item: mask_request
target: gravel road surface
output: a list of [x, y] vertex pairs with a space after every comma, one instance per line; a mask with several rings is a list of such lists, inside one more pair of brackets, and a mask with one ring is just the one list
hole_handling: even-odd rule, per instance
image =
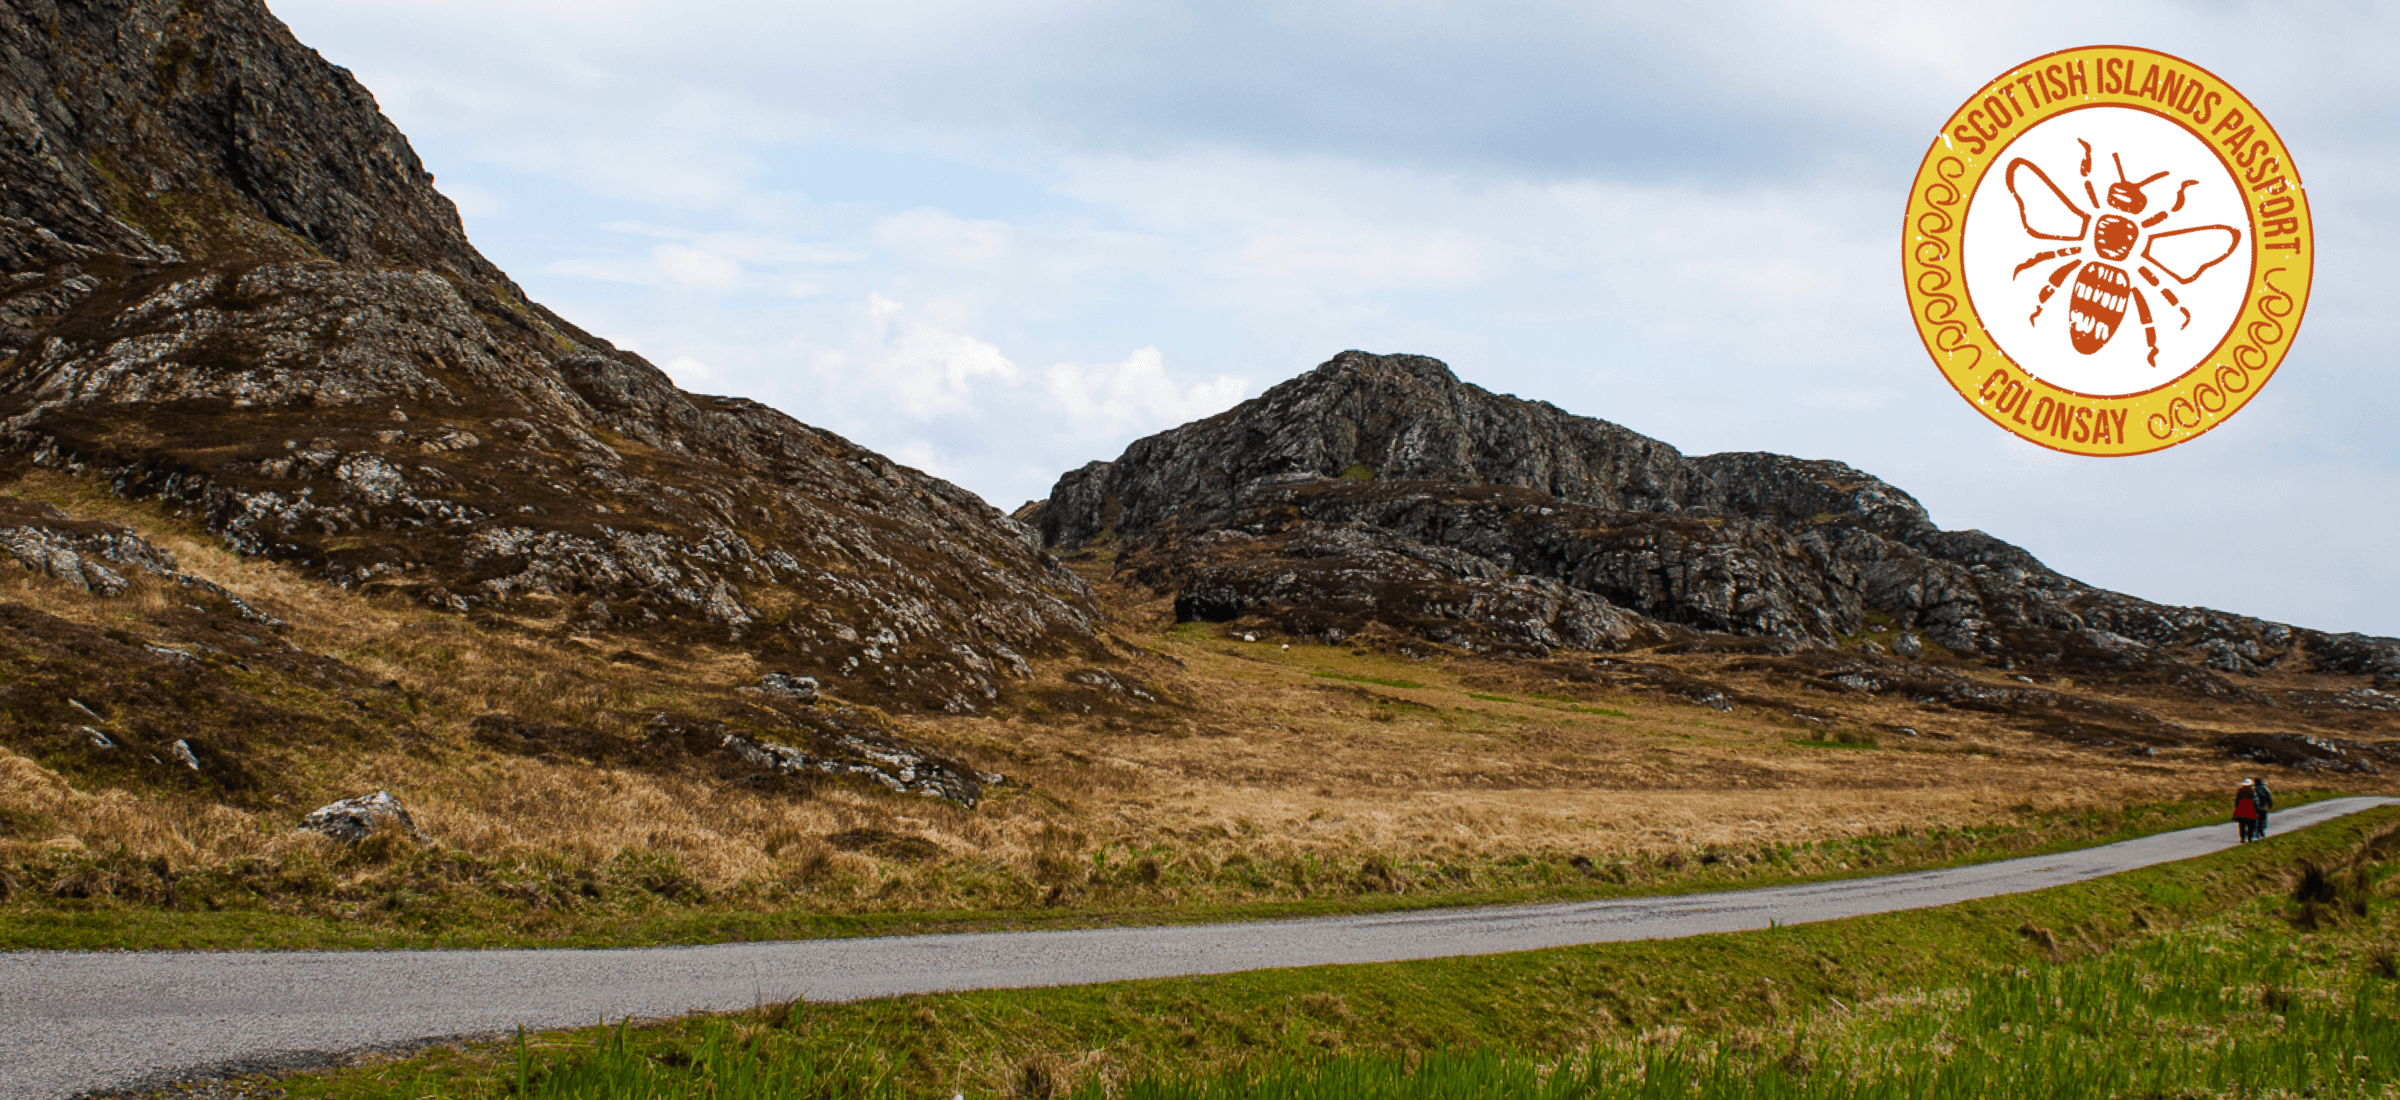
[[[645, 949], [222, 953], [0, 953], [0, 1097], [50, 1098], [178, 1076], [208, 1067], [306, 1064], [332, 1053], [446, 1037], [741, 1008], [799, 997], [825, 1002], [979, 988], [1063, 985], [1312, 965], [1407, 960], [1750, 930], [1946, 904], [2055, 886], [2218, 851], [2236, 842], [2230, 824], [2154, 836], [2091, 849], [1937, 871], [1724, 893], [1235, 924], [778, 942]], [[2284, 810], [2274, 818], [2278, 834], [2400, 799], [2345, 798]]]

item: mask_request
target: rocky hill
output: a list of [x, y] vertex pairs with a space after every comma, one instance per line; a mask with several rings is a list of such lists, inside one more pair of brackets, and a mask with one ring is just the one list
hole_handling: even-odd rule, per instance
[[[361, 84], [302, 45], [256, 0], [9, 0], [0, 10], [0, 459], [0, 484], [29, 467], [71, 472], [128, 499], [165, 502], [246, 555], [287, 563], [344, 590], [402, 593], [431, 605], [544, 630], [734, 641], [787, 669], [843, 681], [898, 708], [964, 711], [987, 705], [1039, 655], [1089, 649], [1097, 608], [1083, 583], [1042, 552], [1036, 537], [969, 494], [751, 401], [683, 393], [661, 371], [537, 306], [467, 242], [455, 209]], [[89, 537], [16, 507], [19, 542]]]
[[2207, 609], [2168, 607], [2085, 585], [2051, 570], [2026, 551], [1977, 531], [1942, 531], [1909, 494], [1844, 464], [1753, 452], [1692, 457], [1619, 426], [1464, 384], [1434, 359], [1348, 352], [1225, 413], [1135, 442], [1114, 462], [1096, 462], [1061, 477], [1049, 498], [1018, 513], [1059, 550], [1114, 549], [1118, 573], [1173, 597], [1179, 620], [1256, 620], [1300, 636], [1336, 641], [1374, 626], [1477, 651], [1617, 650], [1635, 644], [1711, 645], [1709, 636], [1765, 639], [1786, 652], [1884, 630], [1903, 659], [1938, 650], [2010, 669], [2104, 672], [2221, 696], [2253, 695], [2242, 679], [2265, 669], [2353, 674], [2400, 682], [2400, 640], [2318, 632]]

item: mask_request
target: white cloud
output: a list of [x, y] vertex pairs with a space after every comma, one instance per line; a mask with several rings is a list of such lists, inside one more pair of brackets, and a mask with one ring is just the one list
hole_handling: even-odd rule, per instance
[[1162, 354], [1156, 347], [1143, 347], [1119, 363], [1089, 365], [1059, 362], [1045, 372], [1046, 389], [1071, 429], [1086, 437], [1119, 438], [1164, 426], [1172, 426], [1220, 412], [1239, 401], [1248, 388], [1244, 379], [1220, 375], [1206, 382], [1180, 385], [1168, 375]]
[[852, 392], [867, 388], [883, 394], [914, 419], [927, 420], [966, 411], [975, 399], [977, 386], [988, 380], [1005, 386], [1019, 379], [1019, 369], [992, 344], [907, 315], [904, 304], [879, 294], [870, 294], [857, 314], [858, 322], [846, 347], [819, 352], [815, 361], [820, 372], [842, 378]]

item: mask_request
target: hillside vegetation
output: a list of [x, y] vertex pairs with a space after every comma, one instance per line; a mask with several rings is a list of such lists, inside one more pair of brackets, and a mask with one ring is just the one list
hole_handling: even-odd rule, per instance
[[[0, 570], [0, 603], [16, 628], [1, 645], [0, 929], [17, 946], [662, 942], [977, 924], [1149, 920], [1649, 891], [1925, 865], [2213, 819], [2242, 763], [2205, 744], [2138, 751], [2060, 739], [2020, 713], [1915, 703], [1830, 686], [1823, 666], [1849, 650], [1767, 656], [1666, 646], [1605, 655], [1483, 656], [1373, 633], [1336, 646], [1264, 632], [1266, 625], [1175, 623], [1163, 597], [1116, 581], [1106, 562], [1080, 562], [1111, 612], [1098, 663], [1044, 669], [1007, 704], [973, 717], [891, 711], [837, 683], [807, 704], [757, 688], [770, 665], [736, 644], [598, 637], [542, 619], [448, 613], [392, 593], [346, 592], [228, 550], [190, 523], [52, 472], [22, 469], [0, 492], [85, 516], [174, 557], [175, 578], [135, 571], [115, 596], [25, 569]], [[982, 779], [973, 805], [862, 775], [760, 767], [725, 748], [725, 737], [799, 746], [854, 734], [909, 747]], [[414, 822], [349, 846], [296, 827], [316, 805], [376, 789], [395, 794]], [[2247, 715], [2154, 692], [2131, 697], [2199, 733], [2242, 731]], [[2319, 772], [2305, 786], [2324, 791], [2388, 790], [2380, 775]], [[1973, 683], [2022, 686], [2008, 675], [1958, 661], [1951, 673]]]

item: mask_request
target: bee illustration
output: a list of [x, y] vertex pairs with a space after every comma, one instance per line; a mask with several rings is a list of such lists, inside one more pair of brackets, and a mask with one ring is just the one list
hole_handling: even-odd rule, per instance
[[[2149, 232], [2185, 206], [2187, 192], [2200, 181], [2187, 179], [2177, 188], [2172, 206], [2135, 223], [2150, 203], [2143, 189], [2169, 175], [2163, 170], [2135, 183], [2126, 176], [2120, 155], [2111, 153], [2120, 179], [2107, 187], [2105, 208], [2091, 181], [2092, 146], [2079, 140], [2085, 152], [2079, 170], [2092, 213], [2072, 201], [2037, 164], [2021, 156], [2010, 161], [2005, 170], [2005, 184], [2018, 204], [2021, 222], [2029, 236], [2045, 240], [2079, 243], [2035, 254], [2013, 269], [2012, 279], [2041, 263], [2070, 257], [2048, 276], [2028, 323], [2037, 321], [2046, 303], [2071, 275], [2076, 276], [2070, 304], [2069, 337], [2078, 354], [2092, 355], [2108, 344], [2124, 321], [2128, 300], [2137, 310], [2148, 348], [2148, 366], [2157, 367], [2158, 343], [2150, 303], [2123, 266], [2138, 250], [2142, 262], [2131, 265], [2139, 277], [2182, 314], [2182, 328], [2191, 324], [2191, 313], [2152, 269], [2154, 265], [2180, 285], [2190, 285], [2211, 267], [2231, 256], [2242, 240], [2240, 230], [2222, 224]], [[2096, 259], [2078, 259], [2087, 244]]]

